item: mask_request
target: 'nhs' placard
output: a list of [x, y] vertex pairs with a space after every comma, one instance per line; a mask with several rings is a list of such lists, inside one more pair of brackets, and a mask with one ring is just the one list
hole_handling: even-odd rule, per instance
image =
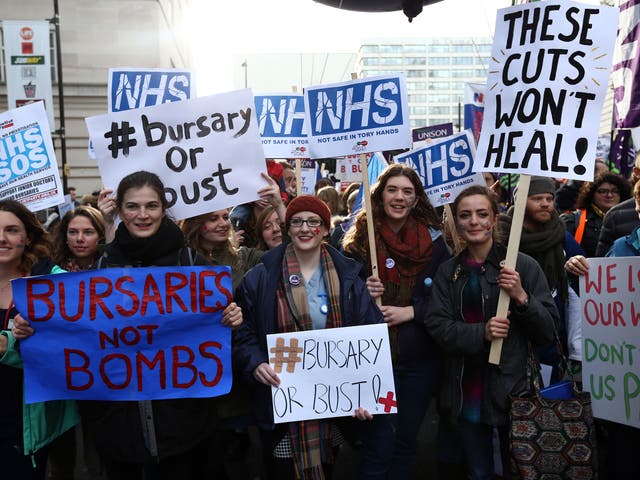
[[113, 68], [109, 69], [108, 102], [109, 113], [156, 105], [190, 99], [195, 97], [195, 89], [192, 74], [190, 70], [165, 69]]
[[309, 152], [305, 119], [303, 94], [293, 93], [287, 94], [258, 95], [254, 97], [259, 130], [266, 158], [309, 158]]
[[406, 86], [404, 76], [380, 76], [346, 82], [305, 88], [304, 95], [310, 154], [311, 158], [322, 158], [405, 148], [411, 147], [411, 137]]
[[452, 203], [461, 191], [474, 184], [486, 186], [483, 175], [472, 171], [472, 167], [475, 154], [475, 143], [471, 130], [466, 130], [457, 134], [430, 142], [425, 146], [395, 157], [396, 163], [404, 163], [414, 168], [422, 181], [428, 198], [432, 205], [439, 206]]

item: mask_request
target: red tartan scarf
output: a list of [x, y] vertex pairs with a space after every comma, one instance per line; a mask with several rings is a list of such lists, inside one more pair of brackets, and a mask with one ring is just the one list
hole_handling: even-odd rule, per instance
[[[321, 463], [333, 463], [332, 436], [333, 438], [332, 425], [329, 421], [316, 420], [289, 423], [289, 433], [293, 454], [294, 464], [297, 476], [302, 479], [319, 480], [325, 479]], [[313, 329], [310, 315], [305, 283], [292, 243], [286, 248], [282, 266], [282, 272], [277, 293], [277, 319], [279, 332], [289, 332]], [[326, 328], [337, 328], [342, 326], [340, 307], [340, 285], [339, 278], [332, 259], [325, 246], [322, 246], [320, 263], [323, 269], [323, 276], [327, 290], [327, 300], [328, 314]]]
[[419, 275], [431, 258], [433, 246], [430, 232], [427, 226], [416, 221], [415, 217], [409, 216], [402, 228], [396, 234], [384, 221], [376, 236], [376, 242], [379, 277], [386, 289], [382, 299], [382, 305], [405, 306], [411, 305], [412, 294]]

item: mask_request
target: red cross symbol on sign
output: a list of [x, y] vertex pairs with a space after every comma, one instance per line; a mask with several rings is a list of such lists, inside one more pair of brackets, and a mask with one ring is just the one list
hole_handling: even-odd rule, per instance
[[394, 398], [394, 394], [392, 391], [388, 391], [386, 397], [380, 397], [378, 401], [378, 403], [383, 404], [384, 406], [384, 411], [385, 413], [389, 413], [391, 411], [392, 407], [397, 407], [397, 402], [392, 398]]

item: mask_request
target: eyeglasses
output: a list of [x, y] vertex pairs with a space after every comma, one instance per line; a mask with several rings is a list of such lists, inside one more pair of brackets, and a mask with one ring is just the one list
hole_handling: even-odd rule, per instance
[[609, 195], [619, 195], [620, 193], [621, 192], [617, 189], [614, 189], [598, 188], [596, 191], [598, 194], [606, 196]]
[[290, 226], [297, 228], [301, 228], [304, 223], [306, 223], [308, 227], [313, 228], [323, 225], [322, 219], [318, 218], [311, 218], [304, 220], [298, 217], [290, 219]]

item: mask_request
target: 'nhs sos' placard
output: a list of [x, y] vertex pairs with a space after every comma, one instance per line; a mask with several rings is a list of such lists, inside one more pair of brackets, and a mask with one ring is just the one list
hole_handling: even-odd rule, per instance
[[142, 400], [193, 397], [211, 397], [228, 393], [231, 387], [231, 331], [221, 324], [222, 312], [231, 300], [231, 268], [226, 267], [184, 267], [116, 268], [16, 279], [12, 284], [16, 307], [33, 325], [37, 333], [20, 343], [25, 372], [25, 402], [31, 403], [60, 399], [95, 400]]
[[311, 158], [323, 158], [405, 148], [411, 147], [411, 137], [406, 86], [404, 76], [380, 76], [346, 82], [305, 88], [305, 111], [307, 122], [309, 146]]

